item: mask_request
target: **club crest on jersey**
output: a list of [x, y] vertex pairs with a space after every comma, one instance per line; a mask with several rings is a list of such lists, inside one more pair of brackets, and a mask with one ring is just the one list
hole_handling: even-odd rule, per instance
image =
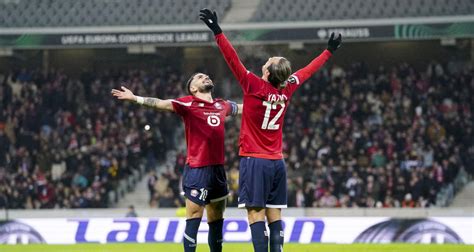
[[218, 109], [222, 109], [222, 105], [219, 103], [215, 103], [214, 106]]
[[190, 191], [192, 192], [190, 194], [192, 195], [190, 196], [197, 197], [199, 194], [198, 190], [194, 189]]
[[204, 107], [204, 103], [199, 103], [199, 107]]

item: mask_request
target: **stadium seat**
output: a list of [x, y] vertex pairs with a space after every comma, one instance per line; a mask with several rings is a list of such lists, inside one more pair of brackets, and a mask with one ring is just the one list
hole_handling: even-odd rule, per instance
[[[250, 21], [257, 22], [271, 22], [287, 20], [298, 21], [323, 20], [348, 19], [390, 18], [403, 17], [449, 16], [452, 15], [468, 15], [474, 13], [474, 1], [468, 0], [456, 0], [452, 1], [446, 0], [423, 0], [419, 1], [401, 0], [343, 0], [338, 2], [298, 0], [291, 1], [279, 0], [262, 0], [258, 6]], [[293, 9], [300, 11], [285, 11], [285, 15], [281, 15], [281, 11]]]
[[197, 10], [204, 7], [210, 7], [218, 12], [222, 18], [229, 9], [231, 4], [231, 0], [211, 0], [201, 1], [195, 0], [191, 1], [177, 0], [152, 1], [130, 0], [125, 1], [119, 0], [71, 1], [73, 0], [52, 0], [48, 1], [34, 0], [28, 0], [6, 1], [0, 1], [0, 15], [3, 19], [0, 25], [0, 27], [41, 27], [80, 26], [103, 26], [126, 25], [149, 25], [172, 24], [182, 24], [195, 23], [197, 20]]

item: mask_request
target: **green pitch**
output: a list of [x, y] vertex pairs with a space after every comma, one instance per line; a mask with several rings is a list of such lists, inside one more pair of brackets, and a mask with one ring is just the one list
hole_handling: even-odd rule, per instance
[[[338, 244], [285, 244], [284, 249], [285, 252], [373, 252], [456, 252], [474, 252], [474, 246], [470, 245], [428, 245], [396, 244], [346, 244], [342, 245]], [[159, 243], [161, 244], [109, 244], [105, 245], [93, 244], [67, 245], [0, 245], [0, 252], [163, 252], [183, 252], [182, 244]], [[253, 252], [251, 244], [241, 243], [224, 243], [223, 252]], [[209, 252], [207, 244], [199, 244], [196, 252]]]

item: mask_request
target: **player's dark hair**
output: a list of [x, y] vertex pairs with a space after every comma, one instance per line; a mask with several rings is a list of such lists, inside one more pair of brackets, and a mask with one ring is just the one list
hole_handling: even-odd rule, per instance
[[193, 74], [192, 74], [190, 78], [188, 80], [186, 84], [188, 94], [191, 95], [192, 95], [190, 88], [190, 86], [194, 77], [199, 73], [197, 72]]
[[284, 83], [288, 78], [291, 74], [292, 70], [291, 69], [291, 65], [289, 61], [285, 58], [283, 57], [276, 63], [271, 64], [268, 68], [269, 73], [268, 80], [274, 87], [278, 88], [282, 85], [284, 85]]

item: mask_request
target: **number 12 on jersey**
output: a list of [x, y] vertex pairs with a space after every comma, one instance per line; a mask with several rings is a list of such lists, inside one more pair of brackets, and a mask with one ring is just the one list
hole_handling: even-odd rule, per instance
[[[261, 128], [263, 129], [274, 130], [278, 130], [280, 125], [276, 123], [281, 116], [283, 112], [285, 107], [285, 103], [281, 102], [275, 102], [263, 101], [263, 104], [266, 108], [264, 117]], [[280, 108], [278, 112], [273, 119], [270, 120], [270, 116], [271, 110], [276, 110], [278, 106], [279, 104]]]

